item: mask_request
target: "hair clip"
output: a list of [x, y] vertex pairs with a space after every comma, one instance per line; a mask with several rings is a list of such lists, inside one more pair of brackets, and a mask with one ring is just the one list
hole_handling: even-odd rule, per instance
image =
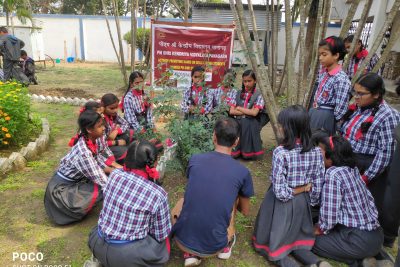
[[329, 139], [330, 147], [333, 151], [334, 150], [333, 137], [334, 136], [330, 136]]
[[81, 108], [79, 112], [81, 113], [85, 111], [86, 111], [86, 107], [84, 106], [82, 107]]
[[335, 47], [335, 42], [333, 38], [331, 37], [329, 37], [324, 40], [333, 47]]

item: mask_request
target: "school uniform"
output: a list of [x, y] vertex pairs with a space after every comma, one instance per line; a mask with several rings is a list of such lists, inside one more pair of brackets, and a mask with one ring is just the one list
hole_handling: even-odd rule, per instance
[[62, 158], [58, 169], [47, 185], [44, 201], [46, 211], [50, 219], [55, 223], [61, 225], [68, 224], [82, 220], [90, 211], [94, 206], [102, 200], [102, 188], [106, 185], [107, 177], [103, 170], [105, 167], [110, 165], [115, 159], [105, 142], [104, 139], [100, 142], [101, 146], [94, 144], [90, 141], [87, 141], [85, 137], [81, 136], [66, 156]]
[[240, 140], [238, 146], [234, 148], [232, 152], [232, 156], [235, 157], [241, 156], [246, 159], [253, 159], [261, 156], [264, 154], [264, 150], [262, 148], [262, 142], [260, 133], [263, 127], [269, 122], [269, 118], [265, 110], [265, 105], [263, 97], [261, 93], [258, 89], [255, 89], [254, 92], [244, 92], [244, 93], [237, 91], [235, 96], [233, 99], [233, 94], [229, 105], [234, 106], [240, 106], [248, 109], [257, 108], [260, 110], [257, 116], [247, 116], [249, 115], [234, 116], [241, 126]]
[[132, 128], [135, 132], [139, 132], [145, 129], [154, 129], [154, 120], [152, 108], [151, 104], [146, 101], [147, 96], [141, 91], [131, 89], [125, 96], [123, 100], [124, 116], [125, 119], [128, 123], [131, 130]]
[[146, 179], [148, 174], [139, 170], [125, 170], [117, 169], [110, 174], [109, 181], [104, 189], [104, 197], [103, 208], [100, 214], [98, 225], [92, 231], [89, 236], [89, 240], [88, 244], [95, 257], [106, 267], [132, 266], [162, 266], [168, 261], [170, 249], [168, 236], [171, 230], [170, 215], [167, 194], [163, 188]]
[[[343, 136], [349, 141], [356, 155], [356, 163], [374, 198], [379, 214], [379, 220], [385, 232], [385, 235], [392, 235], [387, 230], [385, 220], [382, 216], [386, 209], [385, 204], [386, 193], [390, 188], [388, 181], [388, 166], [391, 161], [395, 148], [394, 131], [395, 127], [400, 123], [400, 114], [392, 108], [383, 100], [378, 106], [372, 106], [363, 108], [351, 106], [355, 110], [348, 120], [343, 123], [341, 131]], [[368, 121], [372, 123], [367, 133], [362, 134], [361, 129], [361, 124]]]
[[[272, 261], [278, 261], [279, 266], [281, 260], [285, 259], [290, 253], [299, 250], [311, 250], [315, 240], [310, 205], [318, 205], [323, 184], [324, 166], [324, 160], [320, 148], [316, 147], [307, 152], [301, 153], [302, 146], [298, 143], [295, 148], [289, 150], [281, 146], [277, 147], [273, 153], [272, 170], [270, 178], [272, 184], [268, 190], [260, 207], [255, 223], [254, 231], [252, 239], [255, 250], [268, 259]], [[308, 184], [312, 182], [312, 190], [293, 196], [294, 188]]]
[[218, 88], [213, 90], [213, 102], [212, 100], [213, 105], [213, 109], [216, 108], [221, 105], [229, 105], [231, 104], [233, 99], [235, 98], [237, 93], [237, 89], [233, 88], [225, 88], [222, 86], [221, 86]]
[[374, 203], [373, 197], [363, 182], [360, 174], [357, 168], [344, 167], [332, 167], [327, 170], [325, 176], [325, 183], [322, 190], [319, 226], [323, 234], [317, 236], [313, 250], [317, 255], [346, 263], [352, 266], [358, 266], [358, 262], [365, 258], [375, 256], [380, 250], [383, 240], [383, 233], [378, 221], [378, 212]]
[[[207, 114], [211, 112], [213, 105], [213, 94], [205, 87], [192, 85], [190, 88], [186, 89], [183, 93], [183, 98], [181, 104], [181, 109], [185, 116], [185, 119], [189, 119], [201, 115]], [[199, 110], [192, 111], [188, 110], [192, 107], [196, 107], [194, 108]]]
[[311, 129], [324, 129], [330, 133], [331, 135], [336, 133], [336, 122], [340, 120], [343, 117], [347, 110], [351, 88], [351, 83], [348, 77], [344, 71], [343, 72], [340, 65], [332, 70], [322, 69], [319, 75], [316, 90], [314, 94], [312, 105], [309, 111]]
[[[348, 67], [345, 71], [351, 81], [352, 77], [353, 78], [357, 71], [359, 66], [361, 66], [368, 55], [368, 51], [364, 48], [363, 50], [354, 55], [349, 61], [349, 63]], [[365, 70], [367, 72], [371, 72], [380, 59], [378, 55], [374, 54], [371, 58], [369, 63], [366, 65]], [[380, 68], [377, 72], [378, 75], [381, 75], [381, 70]]]
[[127, 147], [133, 139], [133, 135], [134, 131], [130, 128], [128, 122], [117, 114], [117, 115], [113, 117], [108, 115], [104, 114], [105, 128], [105, 135], [108, 137], [118, 124], [118, 133], [115, 139], [116, 141], [122, 139], [126, 142], [127, 145], [123, 146], [114, 145], [114, 140], [107, 140], [107, 144], [117, 160], [117, 162], [121, 164], [126, 156]]

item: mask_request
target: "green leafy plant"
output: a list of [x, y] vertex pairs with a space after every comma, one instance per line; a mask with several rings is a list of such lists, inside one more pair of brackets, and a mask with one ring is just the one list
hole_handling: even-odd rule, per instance
[[7, 147], [11, 145], [18, 146], [27, 142], [31, 137], [35, 137], [40, 130], [40, 122], [38, 118], [30, 116], [30, 100], [27, 88], [15, 82], [8, 82], [4, 83], [0, 82], [0, 147]]
[[[149, 45], [150, 29], [137, 28], [136, 43], [136, 47], [144, 54], [145, 54], [147, 50]], [[124, 40], [129, 44], [131, 44], [131, 31], [128, 31], [123, 37]], [[145, 41], [145, 44], [144, 51], [142, 51], [143, 42]]]

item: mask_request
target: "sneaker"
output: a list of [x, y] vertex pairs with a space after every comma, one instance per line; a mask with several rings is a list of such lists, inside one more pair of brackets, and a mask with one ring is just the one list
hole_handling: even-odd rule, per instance
[[236, 240], [236, 234], [235, 236], [234, 234], [233, 239], [230, 243], [230, 246], [228, 243], [228, 246], [223, 249], [222, 252], [218, 253], [217, 257], [220, 259], [224, 259], [225, 260], [229, 259], [232, 253], [232, 249], [235, 244]]
[[201, 264], [201, 259], [198, 257], [192, 254], [186, 253], [184, 253], [184, 266], [186, 267], [193, 266], [197, 266]]
[[85, 261], [83, 267], [103, 267], [103, 265], [93, 256], [95, 255], [92, 255], [91, 259]]
[[364, 258], [362, 261], [362, 267], [376, 267], [377, 265], [377, 260], [373, 257], [367, 257], [369, 258]]

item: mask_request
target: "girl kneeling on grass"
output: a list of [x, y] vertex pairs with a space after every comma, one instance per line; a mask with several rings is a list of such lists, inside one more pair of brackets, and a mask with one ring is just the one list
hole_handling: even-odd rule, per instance
[[101, 104], [104, 109], [105, 129], [105, 134], [107, 139], [107, 143], [114, 155], [118, 163], [122, 163], [126, 155], [127, 147], [133, 139], [133, 130], [129, 129], [129, 125], [127, 121], [123, 118], [118, 115], [118, 108], [119, 100], [117, 96], [113, 94], [109, 93], [104, 95], [101, 99]]
[[95, 111], [89, 110], [81, 113], [78, 120], [80, 131], [71, 150], [65, 157], [61, 159], [60, 165], [57, 171], [48, 183], [45, 195], [44, 202], [45, 208], [50, 220], [59, 225], [65, 225], [82, 220], [90, 211], [94, 206], [102, 200], [102, 188], [106, 185], [107, 179], [107, 174], [111, 172], [114, 168], [106, 165], [120, 167], [112, 161], [113, 157], [105, 158], [103, 149], [109, 152], [105, 154], [113, 155], [105, 144], [101, 148], [97, 143], [98, 139], [103, 138], [104, 132], [104, 125], [102, 116]]
[[[374, 203], [374, 199], [362, 179], [359, 171], [356, 166], [356, 159], [349, 142], [342, 137], [319, 134], [319, 136], [314, 136], [314, 140], [324, 152], [326, 170], [325, 177], [325, 183], [322, 191], [320, 204], [319, 221], [315, 229], [317, 235], [313, 250], [317, 254], [323, 257], [346, 263], [350, 266], [360, 266], [363, 259], [374, 256], [379, 252], [383, 242], [383, 232], [378, 221], [378, 212]], [[312, 264], [312, 257], [309, 257], [304, 259], [306, 264]], [[364, 262], [363, 267], [368, 262]]]
[[[296, 257], [309, 257], [314, 254], [310, 251], [314, 244], [315, 238], [310, 206], [319, 204], [320, 193], [323, 185], [324, 165], [323, 155], [320, 148], [314, 147], [311, 142], [311, 132], [308, 113], [303, 107], [297, 105], [286, 108], [278, 114], [279, 129], [284, 137], [280, 145], [273, 152], [271, 180], [271, 185], [260, 207], [255, 224], [253, 240], [253, 245], [258, 252], [279, 266], [300, 266], [287, 255], [292, 254]], [[312, 264], [318, 264], [326, 267], [329, 263], [321, 262], [317, 259]]]
[[165, 190], [148, 179], [151, 174], [149, 170], [155, 167], [157, 163], [158, 151], [152, 143], [144, 141], [135, 141], [129, 146], [123, 169], [113, 171], [104, 190], [104, 197], [103, 208], [100, 214], [98, 224], [90, 234], [88, 244], [95, 258], [105, 266], [112, 267], [163, 266], [168, 261], [170, 249], [168, 236], [171, 230], [170, 215], [167, 194]]

